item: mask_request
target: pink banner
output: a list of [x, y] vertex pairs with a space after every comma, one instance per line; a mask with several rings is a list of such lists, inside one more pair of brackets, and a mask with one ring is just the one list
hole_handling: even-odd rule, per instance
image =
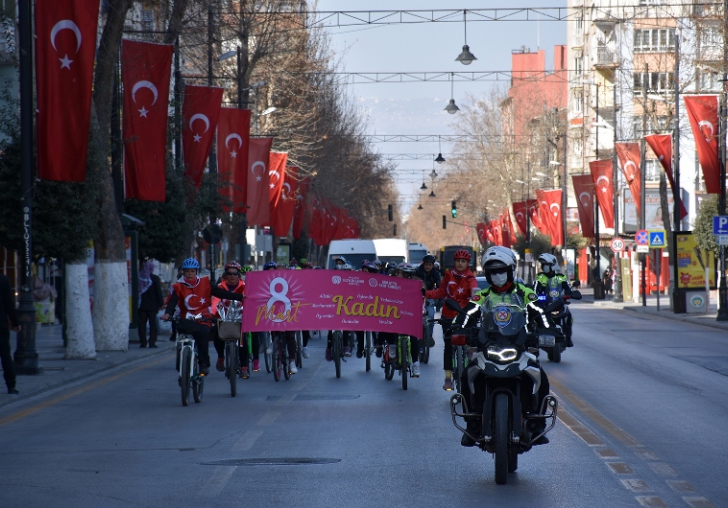
[[423, 301], [421, 281], [360, 272], [325, 270], [272, 270], [268, 271], [249, 272], [246, 276], [246, 295], [243, 313], [243, 330], [250, 331], [325, 330], [380, 331], [410, 335], [421, 338]]

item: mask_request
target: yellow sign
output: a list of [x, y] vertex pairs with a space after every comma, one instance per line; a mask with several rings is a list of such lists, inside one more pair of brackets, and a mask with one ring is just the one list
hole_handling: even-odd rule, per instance
[[705, 268], [708, 267], [709, 284], [711, 288], [715, 289], [716, 260], [712, 252], [700, 249], [693, 234], [691, 233], [678, 233], [676, 238], [677, 248], [678, 276], [678, 289], [705, 289]]

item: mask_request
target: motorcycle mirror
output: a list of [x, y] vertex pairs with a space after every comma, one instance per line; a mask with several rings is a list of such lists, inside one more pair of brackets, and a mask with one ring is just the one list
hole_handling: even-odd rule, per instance
[[462, 314], [463, 310], [457, 301], [453, 299], [444, 299], [444, 302], [445, 306], [454, 311], [455, 311]]
[[582, 298], [582, 294], [577, 290], [572, 290], [572, 293], [571, 298], [575, 300], [581, 300]]

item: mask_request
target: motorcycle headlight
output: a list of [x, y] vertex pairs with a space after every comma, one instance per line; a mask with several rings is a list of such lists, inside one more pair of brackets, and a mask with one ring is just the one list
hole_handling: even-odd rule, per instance
[[501, 348], [497, 346], [489, 346], [487, 350], [487, 354], [489, 359], [498, 363], [503, 363], [501, 364], [512, 362], [518, 358], [518, 351], [513, 348]]

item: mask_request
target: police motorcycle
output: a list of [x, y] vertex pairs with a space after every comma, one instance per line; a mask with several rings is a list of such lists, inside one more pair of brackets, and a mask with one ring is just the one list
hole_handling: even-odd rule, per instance
[[[469, 390], [451, 395], [450, 401], [452, 420], [456, 428], [475, 442], [478, 447], [494, 455], [496, 484], [506, 484], [508, 473], [515, 472], [518, 466], [518, 456], [530, 450], [536, 442], [555, 426], [558, 403], [552, 395], [547, 395], [538, 404], [538, 396], [541, 380], [537, 349], [527, 346], [534, 343], [534, 337], [525, 335], [525, 314], [512, 312], [509, 305], [499, 305], [491, 309], [481, 307], [481, 317], [476, 326], [462, 330], [467, 337], [469, 366], [466, 380]], [[480, 435], [473, 435], [471, 426], [462, 427], [457, 418], [482, 420]], [[475, 396], [478, 392], [483, 400], [482, 414], [474, 412]], [[453, 300], [446, 300], [445, 305], [460, 313], [466, 312]]]

